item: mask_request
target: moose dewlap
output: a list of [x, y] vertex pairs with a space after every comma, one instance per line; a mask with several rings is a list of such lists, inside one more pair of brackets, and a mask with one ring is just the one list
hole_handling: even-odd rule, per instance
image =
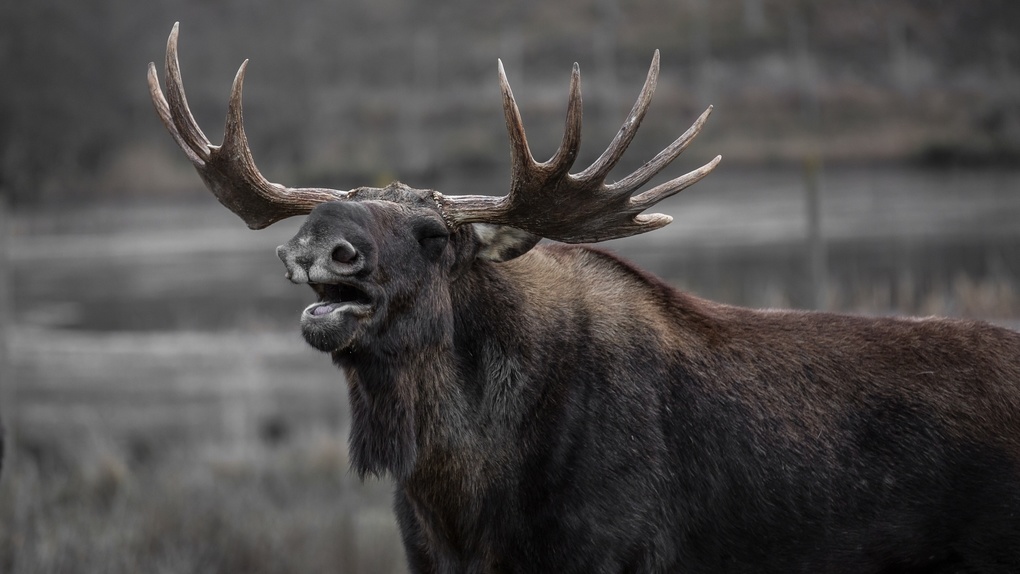
[[592, 242], [649, 231], [670, 223], [669, 216], [641, 212], [707, 175], [720, 160], [650, 189], [638, 191], [683, 151], [701, 129], [709, 109], [678, 139], [637, 171], [613, 183], [605, 182], [643, 119], [659, 74], [657, 52], [635, 106], [607, 150], [589, 167], [571, 174], [580, 141], [581, 101], [579, 68], [572, 69], [563, 144], [547, 163], [534, 161], [502, 65], [499, 74], [512, 157], [512, 182], [504, 197], [451, 196], [394, 183], [384, 188], [295, 189], [268, 182], [255, 168], [240, 117], [243, 64], [233, 84], [223, 145], [212, 146], [191, 117], [179, 77], [176, 24], [167, 43], [165, 97], [150, 63], [149, 84], [156, 109], [173, 137], [218, 199], [255, 229], [297, 214], [309, 214], [296, 236], [277, 250], [292, 281], [310, 285], [318, 297], [300, 315], [303, 336], [345, 371], [352, 414], [351, 457], [357, 473], [387, 475], [395, 481], [395, 508], [412, 572], [1020, 572], [1020, 334], [979, 322], [938, 319], [867, 318], [795, 311], [759, 311], [717, 304], [685, 294], [613, 255], [591, 247], [538, 243], [542, 237], [567, 243]]

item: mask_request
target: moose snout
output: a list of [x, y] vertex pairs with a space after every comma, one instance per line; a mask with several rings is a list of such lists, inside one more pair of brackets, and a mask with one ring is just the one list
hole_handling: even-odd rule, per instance
[[295, 283], [335, 283], [353, 275], [364, 275], [374, 269], [377, 256], [375, 244], [369, 232], [373, 225], [373, 216], [369, 207], [358, 202], [346, 201], [333, 201], [316, 206], [293, 238], [277, 248], [277, 253], [287, 269], [286, 277]]
[[299, 235], [287, 243], [277, 247], [277, 254], [287, 269], [285, 275], [292, 283], [334, 283], [337, 279], [358, 273], [364, 265], [364, 258], [352, 243], [342, 238], [336, 238], [327, 242], [310, 240]]

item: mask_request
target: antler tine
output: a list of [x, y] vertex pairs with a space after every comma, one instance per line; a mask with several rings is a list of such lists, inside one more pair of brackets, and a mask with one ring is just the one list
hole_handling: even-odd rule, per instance
[[579, 65], [575, 62], [572, 69], [568, 100], [568, 104], [563, 137], [560, 146], [555, 154], [547, 163], [550, 168], [552, 177], [561, 177], [569, 172], [577, 158], [581, 139], [582, 111], [582, 106]]
[[204, 159], [198, 155], [192, 147], [190, 142], [185, 141], [176, 127], [168, 103], [159, 86], [155, 64], [150, 62], [148, 66], [148, 83], [150, 91], [150, 95], [157, 112], [166, 128], [180, 148], [184, 152], [191, 162], [197, 166], [204, 165]]
[[655, 49], [649, 70], [643, 87], [631, 111], [607, 149], [603, 153], [592, 165], [577, 175], [578, 178], [602, 180], [616, 165], [634, 138], [651, 102], [652, 96], [657, 85], [660, 58], [659, 51]]
[[499, 81], [503, 98], [504, 115], [511, 147], [512, 181], [528, 180], [528, 174], [540, 174], [546, 177], [558, 178], [568, 173], [578, 155], [581, 133], [582, 105], [580, 89], [580, 78], [579, 65], [575, 63], [572, 70], [568, 104], [563, 137], [560, 146], [551, 159], [543, 163], [538, 163], [530, 152], [520, 112], [506, 76], [501, 60], [498, 60]]
[[210, 141], [199, 127], [190, 110], [183, 88], [183, 83], [180, 70], [177, 46], [179, 31], [179, 23], [175, 23], [168, 38], [165, 61], [166, 70], [167, 98], [170, 105], [172, 121], [181, 137], [202, 160], [208, 160], [208, 149], [210, 145]]
[[[712, 172], [722, 159], [722, 155], [718, 155], [708, 163], [697, 169], [630, 198], [629, 202], [633, 209], [641, 211], [679, 192], [696, 183]], [[635, 219], [640, 219], [644, 215], [640, 215]]]
[[580, 143], [581, 131], [582, 107], [579, 65], [575, 63], [572, 70], [564, 132], [561, 144], [551, 159], [543, 163], [538, 163], [530, 152], [520, 112], [506, 76], [501, 60], [497, 60], [500, 85], [503, 98], [504, 115], [511, 146], [512, 180], [517, 181], [531, 172], [539, 172], [552, 177], [561, 177], [569, 171], [577, 157]]
[[709, 106], [689, 128], [671, 144], [633, 173], [613, 184], [607, 186], [607, 191], [614, 193], [624, 193], [628, 195], [645, 184], [680, 155], [700, 132], [712, 111], [714, 106]]
[[640, 214], [643, 210], [702, 179], [718, 165], [721, 155], [698, 169], [632, 197], [633, 193], [679, 156], [700, 132], [712, 109], [706, 110], [685, 133], [636, 171], [614, 184], [605, 184], [605, 178], [618, 162], [629, 145], [646, 113], [657, 82], [660, 53], [656, 50], [644, 85], [627, 119], [606, 150], [592, 165], [576, 175], [568, 173], [577, 153], [581, 124], [581, 104], [578, 66], [573, 69], [567, 123], [561, 147], [550, 162], [536, 164], [528, 149], [520, 114], [514, 101], [501, 64], [499, 68], [513, 162], [513, 177], [509, 193], [503, 197], [434, 195], [451, 226], [474, 222], [485, 222], [512, 226], [536, 235], [569, 243], [595, 242], [647, 232], [670, 223], [673, 218], [663, 214]]
[[502, 61], [497, 59], [500, 86], [502, 95], [505, 120], [511, 149], [512, 176], [515, 180], [519, 175], [525, 173], [537, 165], [530, 151], [527, 141], [522, 118], [506, 76]]
[[150, 94], [157, 112], [168, 131], [193, 164], [206, 185], [223, 205], [242, 218], [251, 229], [260, 229], [287, 217], [309, 213], [318, 204], [333, 200], [344, 199], [349, 192], [323, 188], [291, 188], [270, 182], [264, 178], [255, 165], [247, 141], [243, 124], [241, 97], [247, 59], [240, 67], [234, 80], [229, 103], [223, 145], [213, 146], [195, 121], [186, 100], [177, 57], [178, 26], [176, 22], [168, 39], [166, 59], [167, 98], [160, 87], [154, 63], [149, 63], [148, 78]]

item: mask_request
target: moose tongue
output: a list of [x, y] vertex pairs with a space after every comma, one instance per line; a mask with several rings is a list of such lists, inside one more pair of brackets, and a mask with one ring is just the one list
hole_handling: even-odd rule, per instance
[[323, 315], [327, 314], [335, 309], [333, 304], [324, 304], [318, 306], [313, 309], [311, 314], [317, 316]]

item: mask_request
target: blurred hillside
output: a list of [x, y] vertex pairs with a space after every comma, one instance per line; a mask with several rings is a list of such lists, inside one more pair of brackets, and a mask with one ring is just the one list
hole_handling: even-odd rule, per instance
[[787, 164], [812, 155], [833, 163], [913, 162], [936, 166], [1010, 164], [1020, 155], [1020, 4], [1006, 0], [906, 0], [855, 2], [847, 0], [622, 0], [424, 3], [394, 0], [364, 2], [168, 1], [95, 0], [85, 3], [40, 0], [0, 5], [0, 188], [19, 204], [54, 204], [96, 197], [203, 193], [190, 169], [156, 120], [145, 88], [145, 64], [161, 60], [171, 23], [180, 20], [182, 67], [192, 109], [216, 142], [233, 74], [243, 58], [251, 58], [244, 97], [249, 136], [258, 163], [272, 180], [347, 188], [398, 180], [457, 193], [501, 191], [508, 171], [494, 62], [502, 57], [519, 99], [536, 155], [550, 153], [559, 140], [570, 64], [581, 63], [586, 108], [585, 141], [581, 161], [595, 157], [617, 128], [638, 91], [654, 48], [661, 49], [663, 72], [653, 108], [621, 171], [645, 160], [670, 141], [710, 102], [717, 107], [708, 129], [688, 153], [692, 162], [722, 153], [728, 166]]

